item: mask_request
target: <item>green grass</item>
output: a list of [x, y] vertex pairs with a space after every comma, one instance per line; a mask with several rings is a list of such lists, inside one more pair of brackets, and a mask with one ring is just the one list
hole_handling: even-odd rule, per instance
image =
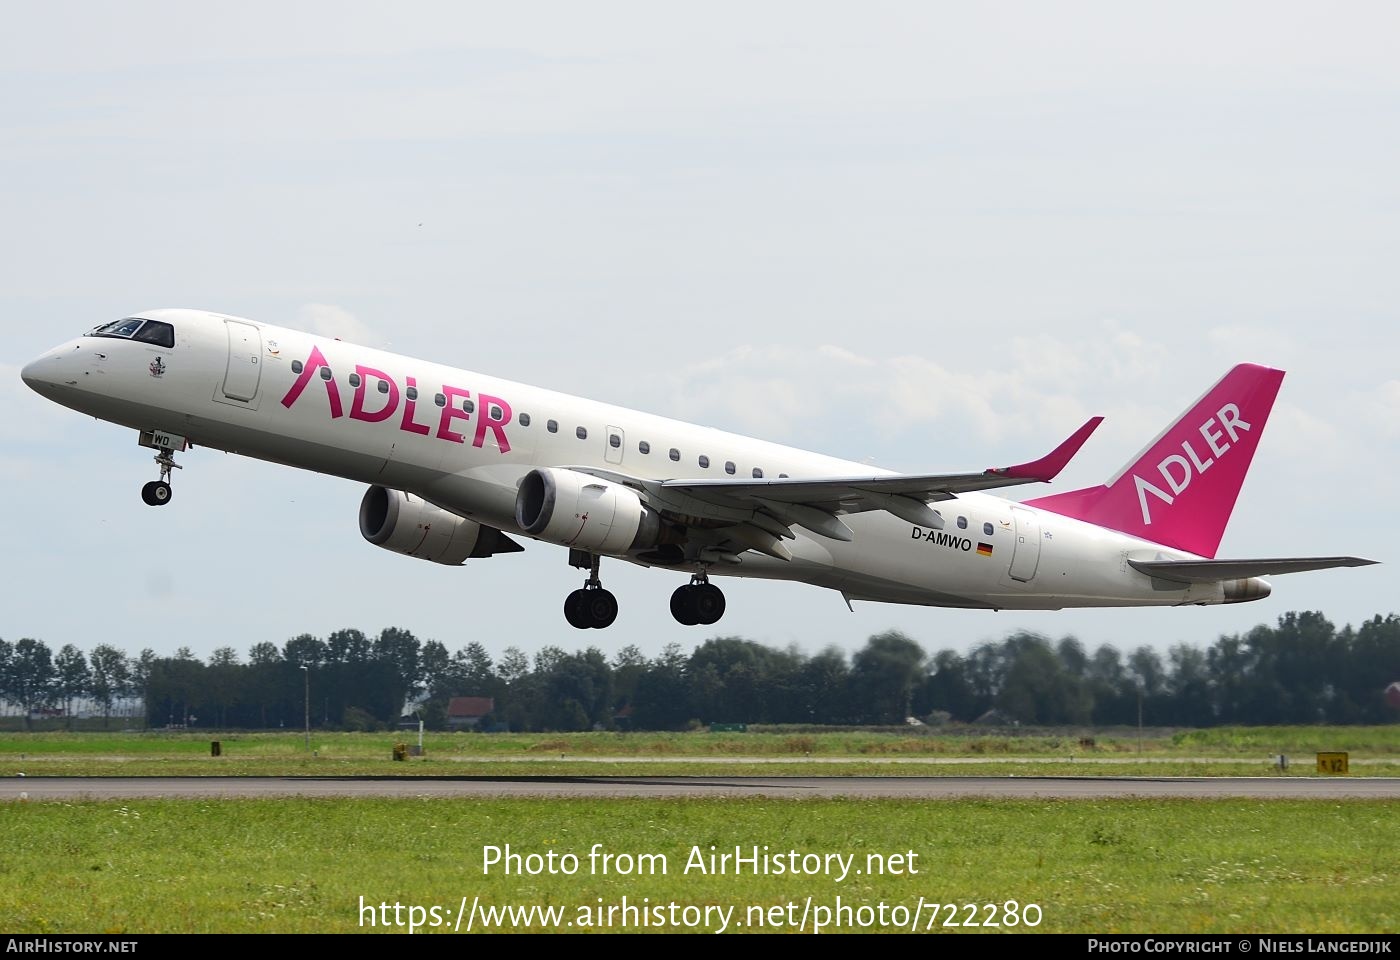
[[[547, 756], [558, 752], [576, 756], [717, 757], [996, 757], [1121, 757], [1139, 754], [1156, 757], [1196, 757], [1204, 755], [1255, 759], [1271, 754], [1345, 750], [1359, 757], [1400, 757], [1400, 726], [1375, 727], [1303, 727], [1221, 728], [1193, 731], [1147, 730], [1140, 739], [1135, 731], [1013, 732], [930, 727], [918, 732], [858, 731], [824, 732], [810, 728], [733, 733], [683, 732], [499, 734], [426, 733], [424, 747], [430, 755], [458, 757]], [[0, 733], [0, 757], [72, 755], [175, 758], [208, 755], [210, 740], [220, 740], [229, 754], [294, 757], [305, 753], [305, 737], [301, 731], [257, 732], [152, 732]], [[386, 755], [394, 742], [416, 743], [416, 731], [353, 733], [312, 730], [311, 745], [322, 757], [364, 758]]]
[[1237, 753], [1290, 751], [1298, 753], [1339, 750], [1347, 750], [1359, 755], [1400, 754], [1400, 723], [1383, 726], [1342, 727], [1338, 726], [1222, 727], [1175, 732], [1171, 737], [1172, 748], [1187, 751], [1203, 751], [1215, 754], [1226, 751]]
[[[1036, 903], [1042, 912], [1039, 930], [1057, 932], [1388, 932], [1400, 928], [1400, 820], [1392, 803], [1374, 801], [1118, 800], [877, 800], [319, 799], [0, 803], [0, 928], [18, 932], [273, 932], [361, 930], [359, 902], [443, 907], [452, 920], [463, 897], [493, 906], [556, 905], [576, 921], [579, 908], [641, 901], [737, 909], [732, 919], [745, 920], [748, 907], [805, 906], [862, 906], [928, 903]], [[918, 874], [896, 876], [718, 876], [681, 873], [691, 847], [711, 847], [858, 855], [916, 853]], [[483, 876], [483, 846], [509, 844], [517, 853], [572, 853], [582, 858], [578, 875], [505, 876], [500, 867]], [[589, 872], [587, 854], [595, 842], [610, 853], [665, 854], [670, 868], [666, 876], [609, 876]]]
[[[0, 733], [0, 775], [156, 776], [161, 775], [561, 775], [746, 775], [1144, 775], [1177, 776], [1272, 775], [1274, 754], [1290, 756], [1289, 775], [1310, 775], [1317, 750], [1350, 751], [1355, 775], [1400, 776], [1400, 727], [1342, 728], [1281, 727], [1178, 732], [1149, 731], [1142, 739], [1116, 732], [1095, 734], [1091, 745], [1080, 734], [1050, 733], [1033, 734], [776, 731], [741, 733], [428, 734], [425, 739], [425, 756], [403, 764], [389, 760], [394, 742], [416, 743], [416, 734], [313, 732], [309, 756], [303, 734], [283, 732], [227, 733]], [[222, 757], [210, 757], [210, 740], [221, 742]]]
[[[1233, 776], [1316, 776], [1311, 758], [1295, 758], [1284, 772], [1265, 761], [1193, 760], [1136, 761], [1130, 758], [1109, 762], [1003, 758], [972, 764], [953, 758], [929, 761], [906, 758], [889, 760], [777, 759], [772, 761], [691, 759], [607, 760], [541, 758], [537, 759], [452, 760], [433, 757], [412, 758], [406, 763], [392, 762], [387, 755], [377, 759], [228, 757], [210, 758], [109, 760], [74, 757], [24, 760], [0, 767], [0, 777], [22, 773], [28, 776], [126, 777], [137, 776], [454, 776], [823, 776], [850, 777], [867, 776], [1141, 776], [1210, 777]], [[1400, 761], [1363, 762], [1352, 760], [1351, 776], [1400, 776]]]

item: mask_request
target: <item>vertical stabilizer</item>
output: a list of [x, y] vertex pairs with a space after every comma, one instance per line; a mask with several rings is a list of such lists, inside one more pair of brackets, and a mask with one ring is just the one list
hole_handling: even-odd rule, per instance
[[1231, 370], [1107, 484], [1027, 501], [1029, 505], [1206, 557], [1214, 557], [1263, 431], [1285, 372], [1253, 364], [1241, 364]]

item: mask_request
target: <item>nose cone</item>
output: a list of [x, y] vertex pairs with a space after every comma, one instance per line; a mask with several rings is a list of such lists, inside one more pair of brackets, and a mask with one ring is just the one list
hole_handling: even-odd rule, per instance
[[56, 388], [73, 382], [72, 361], [66, 359], [73, 351], [73, 344], [65, 344], [48, 351], [24, 366], [21, 371], [21, 378], [25, 384], [37, 392], [51, 396]]
[[26, 385], [37, 391], [45, 382], [43, 370], [45, 357], [41, 357], [26, 364], [21, 371], [21, 378]]

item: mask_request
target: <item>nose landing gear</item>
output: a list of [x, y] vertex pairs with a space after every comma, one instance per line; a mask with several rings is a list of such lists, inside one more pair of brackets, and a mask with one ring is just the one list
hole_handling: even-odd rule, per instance
[[149, 506], [162, 506], [169, 502], [173, 494], [170, 482], [171, 473], [173, 469], [183, 469], [174, 461], [172, 449], [162, 446], [154, 459], [160, 469], [160, 480], [146, 483], [142, 489], [142, 499]]
[[670, 609], [673, 617], [682, 625], [712, 625], [722, 617], [726, 607], [726, 602], [722, 591], [708, 581], [707, 574], [703, 571], [692, 576], [690, 583], [675, 590], [670, 601]]

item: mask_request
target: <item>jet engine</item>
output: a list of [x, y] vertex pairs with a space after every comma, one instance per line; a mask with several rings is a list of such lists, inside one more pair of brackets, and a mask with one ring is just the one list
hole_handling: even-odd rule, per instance
[[372, 544], [402, 554], [446, 565], [461, 565], [467, 558], [486, 557], [494, 553], [519, 552], [523, 548], [499, 531], [459, 516], [406, 493], [375, 485], [366, 490], [359, 509], [359, 527], [364, 538]]
[[597, 554], [622, 555], [634, 549], [645, 549], [656, 545], [662, 533], [659, 514], [642, 502], [636, 492], [622, 485], [569, 469], [541, 468], [530, 471], [522, 480], [516, 500], [515, 519], [520, 528], [541, 540]]

